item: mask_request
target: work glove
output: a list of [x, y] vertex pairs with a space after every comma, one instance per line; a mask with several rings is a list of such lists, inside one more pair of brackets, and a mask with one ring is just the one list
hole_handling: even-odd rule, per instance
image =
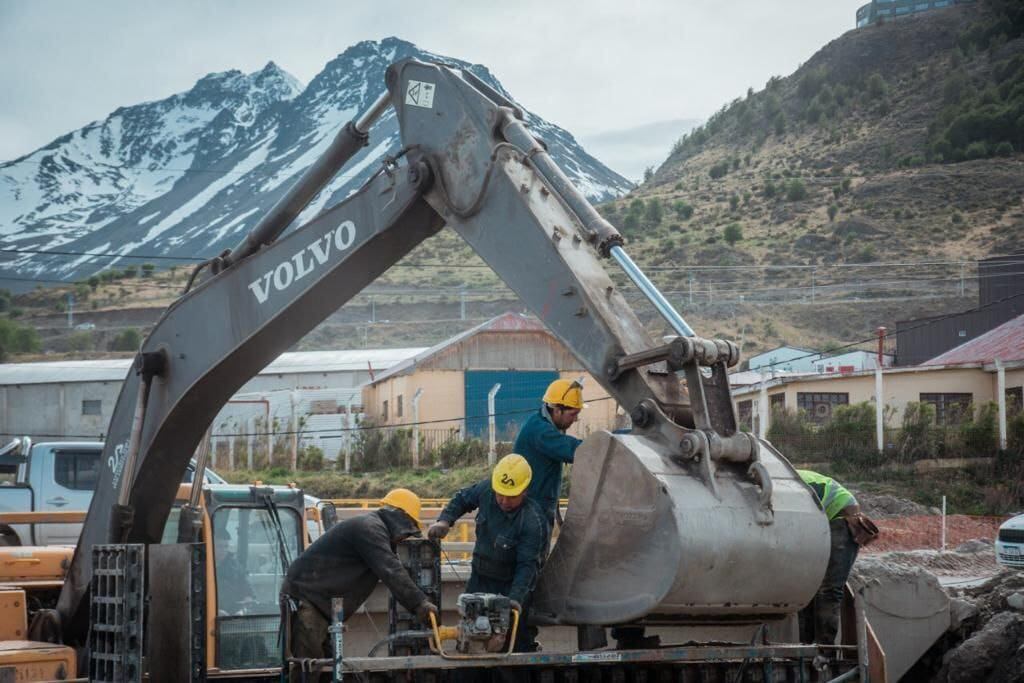
[[428, 600], [425, 600], [417, 607], [415, 612], [418, 620], [423, 624], [427, 625], [431, 624], [430, 615], [433, 614], [436, 620], [438, 617], [438, 607]]
[[440, 520], [430, 526], [427, 533], [429, 540], [439, 540], [446, 537], [450, 530], [450, 523]]
[[521, 605], [518, 601], [514, 600], [510, 600], [510, 605], [511, 609], [520, 613], [521, 616], [523, 610]]

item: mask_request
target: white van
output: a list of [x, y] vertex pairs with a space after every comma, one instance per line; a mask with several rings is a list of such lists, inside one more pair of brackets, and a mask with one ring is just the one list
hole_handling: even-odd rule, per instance
[[1024, 513], [1010, 519], [1001, 525], [995, 544], [997, 562], [1006, 567], [1016, 569], [1024, 569]]

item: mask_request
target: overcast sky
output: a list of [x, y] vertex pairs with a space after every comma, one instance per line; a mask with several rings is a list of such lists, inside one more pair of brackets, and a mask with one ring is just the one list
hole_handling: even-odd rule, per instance
[[665, 119], [704, 118], [751, 86], [759, 90], [771, 75], [787, 75], [827, 42], [853, 27], [855, 9], [866, 0], [593, 0], [575, 2], [520, 0], [515, 3], [466, 0], [366, 0], [362, 1], [199, 0], [0, 0], [0, 161], [15, 158], [93, 120], [102, 119], [116, 107], [157, 99], [188, 89], [206, 73], [231, 69], [255, 71], [271, 59], [306, 84], [330, 59], [357, 41], [395, 35], [434, 52], [487, 65], [508, 90], [529, 109], [578, 135], [628, 128]]

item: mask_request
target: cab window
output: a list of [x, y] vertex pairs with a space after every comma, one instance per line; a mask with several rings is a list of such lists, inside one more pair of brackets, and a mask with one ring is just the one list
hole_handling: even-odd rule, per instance
[[[277, 599], [287, 568], [283, 560], [278, 533], [268, 510], [256, 508], [225, 508], [216, 510], [213, 521], [218, 615], [222, 616], [264, 614], [279, 614]], [[293, 560], [301, 550], [299, 517], [291, 509], [279, 509], [284, 542], [287, 547], [287, 555]]]

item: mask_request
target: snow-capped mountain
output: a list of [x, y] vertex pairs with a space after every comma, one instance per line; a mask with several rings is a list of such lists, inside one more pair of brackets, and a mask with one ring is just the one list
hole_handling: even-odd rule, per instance
[[[507, 95], [487, 68], [428, 53], [398, 38], [359, 42], [334, 59], [305, 87], [271, 61], [264, 69], [248, 75], [235, 71], [207, 75], [189, 91], [158, 101], [120, 108], [101, 121], [67, 134], [26, 156], [0, 165], [0, 246], [11, 249], [209, 257], [235, 245], [332, 141], [338, 129], [384, 92], [384, 71], [394, 61], [408, 57], [445, 62], [470, 71]], [[529, 125], [547, 142], [554, 159], [592, 201], [602, 201], [626, 192], [632, 184], [586, 153], [570, 133], [529, 113]], [[362, 186], [384, 154], [398, 152], [399, 136], [394, 111], [390, 111], [371, 129], [371, 145], [357, 155], [300, 216], [300, 224]], [[0, 261], [0, 274], [75, 281], [113, 264], [109, 258], [24, 255]]]

